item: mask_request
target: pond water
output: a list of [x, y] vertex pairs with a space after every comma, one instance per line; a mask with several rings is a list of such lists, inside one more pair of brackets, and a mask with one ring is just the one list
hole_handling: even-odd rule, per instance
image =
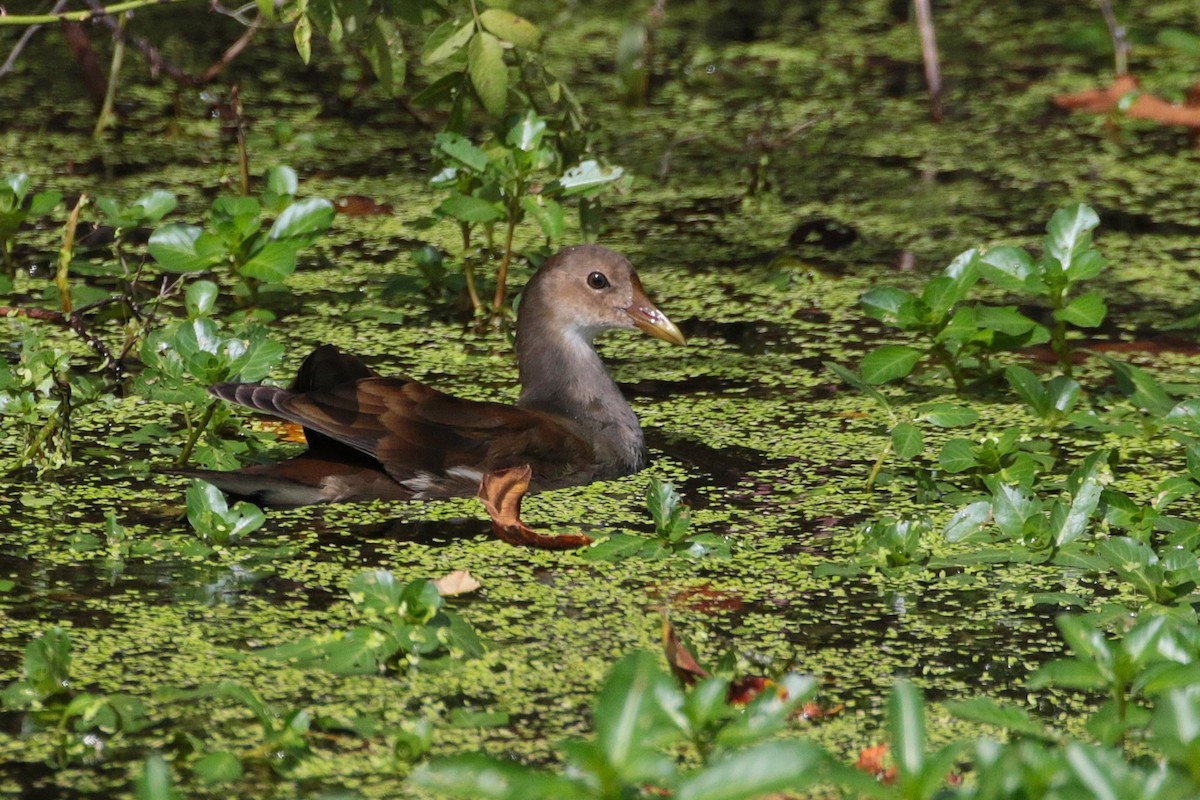
[[[610, 665], [633, 648], [660, 648], [661, 608], [707, 664], [732, 651], [759, 672], [796, 668], [821, 680], [820, 703], [842, 709], [803, 732], [848, 760], [880, 737], [884, 698], [895, 677], [913, 676], [933, 701], [984, 694], [1017, 702], [1071, 730], [1094, 697], [1027, 689], [1030, 672], [1064, 651], [1053, 622], [1069, 595], [1096, 606], [1129, 593], [1084, 571], [1032, 564], [954, 562], [955, 547], [932, 544], [947, 566], [904, 570], [857, 568], [855, 525], [917, 509], [919, 488], [908, 467], [892, 460], [873, 489], [865, 481], [889, 428], [873, 401], [838, 381], [821, 363], [855, 364], [873, 345], [905, 339], [865, 318], [857, 299], [880, 282], [912, 287], [976, 244], [1037, 246], [1055, 207], [1085, 201], [1100, 213], [1099, 246], [1112, 265], [1099, 284], [1111, 307], [1101, 338], [1142, 342], [1200, 301], [1199, 155], [1181, 130], [1057, 111], [1053, 95], [1102, 85], [1111, 71], [1100, 15], [1087, 6], [1053, 10], [964, 1], [938, 11], [947, 90], [945, 122], [928, 122], [917, 39], [901, 4], [778, 3], [742, 20], [741, 3], [672, 4], [662, 27], [647, 106], [624, 106], [611, 66], [616, 40], [641, 5], [612, 14], [540, 3], [526, 13], [556, 25], [546, 44], [552, 65], [581, 98], [595, 125], [596, 150], [635, 176], [629, 191], [608, 198], [602, 242], [629, 255], [649, 291], [690, 339], [686, 349], [623, 333], [608, 336], [599, 348], [646, 428], [654, 462], [645, 474], [527, 498], [523, 517], [540, 531], [650, 532], [644, 496], [650, 475], [672, 482], [693, 509], [693, 529], [729, 537], [731, 559], [587, 561], [578, 554], [517, 549], [495, 540], [476, 500], [273, 510], [251, 539], [217, 553], [194, 551], [182, 501], [187, 481], [163, 474], [168, 446], [129, 435], [154, 422], [176, 429], [171, 408], [131, 395], [77, 408], [74, 465], [39, 477], [21, 470], [0, 481], [0, 620], [0, 686], [19, 678], [24, 647], [53, 624], [69, 629], [77, 688], [140, 697], [153, 724], [138, 733], [107, 738], [59, 769], [53, 732], [30, 732], [21, 713], [0, 711], [0, 793], [30, 797], [102, 797], [128, 791], [130, 773], [150, 751], [254, 750], [262, 737], [252, 712], [220, 697], [181, 702], [167, 693], [226, 680], [249, 687], [281, 714], [302, 707], [314, 716], [374, 715], [381, 727], [429, 719], [435, 755], [480, 750], [554, 764], [556, 741], [588, 732], [590, 699]], [[411, 252], [426, 242], [455, 253], [459, 235], [454, 225], [419, 226], [441, 199], [428, 185], [431, 133], [377, 92], [356, 93], [352, 66], [323, 53], [305, 70], [282, 35], [262, 37], [232, 66], [248, 116], [252, 171], [287, 162], [299, 171], [303, 196], [364, 196], [392, 207], [392, 213], [338, 217], [329, 236], [304, 255], [272, 333], [287, 344], [281, 382], [316, 343], [333, 342], [384, 372], [405, 373], [462, 396], [513, 401], [519, 388], [505, 335], [473, 332], [449, 303], [383, 290], [390, 278], [416, 274]], [[135, 55], [127, 66], [119, 132], [94, 143], [89, 103], [62, 73], [62, 41], [44, 33], [0, 82], [0, 173], [29, 172], [37, 187], [130, 199], [153, 187], [181, 195], [173, 220], [198, 222], [218, 189], [236, 176], [236, 154], [199, 98], [150, 81]], [[487, 654], [440, 671], [345, 677], [247, 656], [255, 650], [355, 624], [345, 586], [366, 568], [388, 568], [404, 581], [468, 568], [484, 587], [449, 604], [488, 640]], [[233, 792], [244, 797], [314, 797], [337, 790], [387, 797], [415, 795], [388, 739], [330, 735], [297, 765], [250, 759]], [[231, 22], [198, 39], [188, 28], [213, 22], [194, 8], [150, 27], [169, 55], [201, 65], [237, 34]], [[1172, 440], [1126, 441], [1124, 491], [1143, 496], [1185, 457]], [[36, 269], [18, 280], [12, 304], [43, 304], [62, 219], [21, 235], [19, 251]], [[1150, 43], [1136, 46], [1134, 70], [1151, 90], [1170, 97], [1198, 75], [1195, 59]], [[1169, 351], [1128, 354], [1168, 383], [1194, 383], [1194, 335]], [[993, 392], [968, 398], [982, 417], [968, 437], [1032, 420], [1011, 396]], [[951, 396], [954, 386], [934, 370], [884, 391], [900, 407]], [[1197, 18], [1190, 2], [1125, 9], [1134, 30], [1149, 32]], [[934, 704], [930, 708], [933, 741], [975, 731]], [[84, 371], [97, 361], [76, 337], [46, 328]], [[116, 553], [105, 544], [105, 516], [113, 513], [134, 546]], [[1090, 360], [1076, 374], [1086, 388], [1105, 387], [1109, 370]], [[27, 322], [6, 319], [2, 347], [14, 357]], [[1085, 449], [1062, 436], [1058, 471], [1067, 474]], [[10, 425], [0, 435], [5, 462], [18, 450], [21, 433]], [[186, 778], [189, 796], [229, 795]], [[941, 504], [934, 515], [940, 527], [957, 506]], [[932, 462], [940, 433], [916, 462]], [[0, 52], [16, 38], [0, 27]]]

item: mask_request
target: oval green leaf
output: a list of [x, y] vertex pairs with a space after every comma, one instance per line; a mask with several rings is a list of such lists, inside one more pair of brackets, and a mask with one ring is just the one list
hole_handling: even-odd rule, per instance
[[918, 349], [900, 345], [886, 345], [875, 349], [864, 358], [861, 365], [862, 378], [869, 384], [877, 385], [901, 378], [910, 374], [923, 355]]
[[488, 32], [481, 32], [473, 37], [468, 47], [468, 70], [472, 84], [483, 107], [494, 116], [500, 116], [504, 111], [507, 97], [508, 81], [508, 74], [503, 55], [503, 48], [498, 38]]

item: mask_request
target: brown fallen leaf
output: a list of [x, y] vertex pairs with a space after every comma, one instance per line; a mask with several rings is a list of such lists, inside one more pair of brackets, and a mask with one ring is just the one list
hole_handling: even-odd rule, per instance
[[1106, 114], [1119, 109], [1124, 116], [1154, 121], [1164, 125], [1184, 126], [1200, 133], [1200, 105], [1194, 101], [1198, 91], [1193, 90], [1186, 105], [1176, 105], [1148, 93], [1140, 91], [1137, 80], [1132, 75], [1126, 74], [1117, 77], [1108, 87], [1053, 97], [1053, 102], [1061, 108], [1089, 113]]
[[510, 544], [543, 549], [573, 549], [589, 545], [592, 540], [582, 533], [574, 534], [542, 535], [525, 525], [520, 518], [520, 504], [528, 488], [532, 473], [528, 465], [506, 469], [484, 474], [481, 480], [478, 495], [491, 519], [495, 536]]
[[369, 197], [358, 195], [347, 195], [334, 199], [334, 205], [340, 215], [353, 216], [389, 215], [393, 213], [393, 207], [385, 203], [381, 204]]
[[895, 784], [897, 777], [897, 772], [895, 766], [886, 766], [885, 761], [888, 751], [888, 744], [881, 744], [862, 749], [854, 768], [874, 776], [884, 784]]
[[680, 640], [666, 614], [664, 612], [662, 629], [664, 653], [667, 661], [678, 682], [683, 686], [690, 686], [695, 684], [697, 680], [709, 677], [710, 673], [698, 664], [694, 656]]
[[[747, 675], [735, 679], [731, 681], [727, 695], [727, 700], [730, 704], [740, 706], [748, 704], [766, 690], [778, 686], [775, 682], [766, 676], [754, 675]], [[779, 686], [776, 691], [782, 694], [782, 699], [786, 699], [787, 693]]]
[[453, 596], [473, 592], [481, 588], [482, 584], [472, 576], [468, 570], [456, 570], [432, 582], [441, 596]]

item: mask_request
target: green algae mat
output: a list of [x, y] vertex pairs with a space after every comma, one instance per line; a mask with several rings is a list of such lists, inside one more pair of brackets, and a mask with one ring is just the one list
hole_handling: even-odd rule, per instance
[[[893, 747], [865, 787], [831, 769], [816, 789], [714, 792], [650, 777], [614, 789], [528, 796], [932, 796], [981, 790], [988, 741], [1098, 748], [1106, 774], [1169, 775], [1157, 797], [1189, 797], [1198, 737], [1180, 720], [1197, 710], [1200, 448], [1196, 332], [1200, 302], [1200, 156], [1183, 128], [1057, 109], [1052, 98], [1106, 84], [1112, 53], [1101, 13], [1088, 8], [1034, 10], [971, 2], [935, 9], [947, 89], [945, 121], [929, 123], [916, 30], [896, 4], [779, 3], [745, 12], [735, 3], [672, 3], [661, 20], [632, 4], [612, 13], [542, 3], [516, 9], [544, 26], [544, 57], [588, 111], [591, 148], [625, 177], [604, 192], [600, 243], [627, 254], [652, 297], [689, 338], [682, 349], [621, 331], [599, 340], [599, 351], [645, 427], [653, 463], [636, 476], [527, 497], [521, 516], [540, 532], [585, 532], [596, 547], [556, 553], [502, 544], [476, 499], [270, 509], [241, 535], [197, 531], [189, 481], [168, 473], [190, 433], [183, 397], [146, 388], [136, 347], [125, 376], [105, 372], [94, 346], [67, 326], [13, 314], [0, 327], [8, 372], [0, 397], [20, 397], [31, 347], [60, 352], [60, 375], [75, 376], [67, 457], [21, 464], [49, 407], [6, 400], [0, 411], [0, 794], [17, 797], [157, 797], [149, 772], [190, 797], [348, 797], [515, 796], [496, 786], [463, 790], [430, 778], [427, 761], [483, 753], [549, 772], [564, 770], [563, 740], [593, 737], [598, 690], [627, 653], [650, 650], [664, 671], [664, 619], [705, 669], [730, 678], [760, 675], [783, 687], [812, 676], [812, 703], [763, 736], [808, 743], [848, 769], [880, 742]], [[302, 65], [284, 28], [265, 34], [227, 68], [240, 87], [252, 175], [286, 163], [300, 176], [296, 197], [328, 199], [341, 210], [275, 288], [262, 281], [263, 335], [279, 345], [269, 380], [285, 384], [313, 346], [332, 342], [383, 373], [405, 374], [462, 397], [514, 402], [519, 390], [508, 332], [471, 321], [461, 274], [462, 225], [442, 214], [445, 187], [430, 184], [444, 109], [418, 110], [364, 87], [362, 64], [315, 43], [312, 68]], [[175, 194], [179, 205], [119, 245], [80, 243], [70, 280], [107, 296], [122, 257], [139, 264], [158, 224], [200, 225], [238, 179], [238, 145], [201, 95], [156, 84], [127, 53], [116, 129], [93, 139], [94, 112], [82, 90], [62, 76], [63, 42], [43, 33], [0, 79], [0, 171], [67, 198], [16, 231], [5, 307], [60, 309], [54, 273], [68, 212], [80, 193], [128, 203], [154, 189]], [[1191, 3], [1122, 8], [1144, 91], [1179, 99], [1200, 73]], [[929, 748], [962, 745], [932, 789], [902, 793], [887, 772], [912, 770], [895, 735], [897, 682], [922, 690]], [[195, 453], [208, 467], [295, 454], [285, 433], [222, 407]], [[1075, 226], [1068, 253], [1097, 252], [1104, 267], [1073, 272], [1067, 300], [1093, 292], [1097, 303], [1055, 306], [1051, 278], [1027, 279], [1045, 254], [1051, 215], [1085, 204], [1099, 224]], [[149, 28], [171, 59], [220, 55], [205, 11], [182, 6]], [[1149, 629], [1164, 663], [1133, 659], [1107, 679], [1061, 663]], [[653, 27], [644, 103], [620, 79], [618, 51], [634, 24]], [[221, 335], [241, 330], [247, 279], [209, 272]], [[468, 570], [480, 587], [441, 599], [417, 582]], [[89, 329], [118, 351], [138, 325], [98, 313]], [[667, 742], [674, 769], [700, 771], [714, 754]], [[515, 230], [516, 251], [545, 254], [546, 230], [528, 221]], [[153, 311], [158, 322], [185, 318], [185, 300], [176, 295]], [[149, 262], [137, 279], [152, 291], [174, 277]], [[584, 237], [572, 208], [555, 246]], [[509, 276], [516, 292], [533, 270], [518, 257]], [[664, 483], [687, 505], [671, 522]], [[1055, 621], [1066, 611], [1088, 620], [1086, 632]], [[496, 258], [480, 261], [480, 282], [490, 288]], [[444, 255], [447, 273], [430, 273], [429, 251]], [[994, 713], [954, 705], [983, 697]], [[0, 51], [20, 35], [0, 26]]]

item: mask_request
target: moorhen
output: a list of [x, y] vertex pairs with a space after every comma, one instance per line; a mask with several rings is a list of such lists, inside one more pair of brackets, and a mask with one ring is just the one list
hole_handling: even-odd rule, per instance
[[381, 377], [356, 358], [325, 344], [307, 357], [290, 389], [246, 383], [220, 383], [210, 388], [212, 395], [303, 425], [308, 451], [289, 460], [226, 472], [196, 470], [183, 473], [211, 482], [230, 495], [269, 505], [299, 505], [322, 502], [428, 499], [470, 495], [481, 489], [481, 479], [509, 468], [529, 466], [530, 491], [548, 490], [627, 475], [645, 467], [647, 455], [640, 423], [593, 347], [594, 336], [608, 329], [635, 327], [663, 340], [683, 345], [682, 332], [648, 299], [630, 262], [620, 254], [593, 244], [565, 248], [544, 262], [525, 288], [518, 313], [516, 346], [522, 390], [515, 406], [457, 398], [406, 377]]

